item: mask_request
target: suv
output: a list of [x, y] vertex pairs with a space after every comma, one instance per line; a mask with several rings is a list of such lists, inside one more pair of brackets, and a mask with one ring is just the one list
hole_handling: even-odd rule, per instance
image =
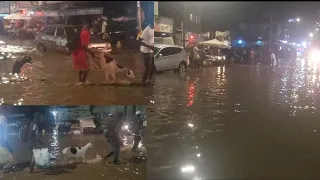
[[155, 59], [155, 65], [156, 71], [163, 71], [174, 70], [174, 72], [178, 72], [183, 73], [186, 71], [189, 64], [189, 57], [183, 47], [179, 46], [173, 45], [155, 44], [155, 53], [154, 51]]
[[[34, 41], [39, 51], [44, 52], [48, 50], [55, 50], [61, 52], [68, 53], [69, 51], [66, 46], [68, 37], [70, 37], [72, 33], [75, 33], [80, 31], [81, 30], [80, 26], [74, 25], [60, 24], [57, 24], [53, 25], [49, 25], [38, 33], [37, 34]], [[99, 48], [110, 48], [110, 44], [105, 42], [101, 39], [94, 37], [96, 36], [91, 36], [89, 46]]]

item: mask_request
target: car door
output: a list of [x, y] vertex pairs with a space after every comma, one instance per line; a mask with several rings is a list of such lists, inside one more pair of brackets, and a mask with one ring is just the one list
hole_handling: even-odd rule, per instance
[[167, 70], [171, 70], [176, 69], [179, 65], [181, 61], [183, 61], [182, 56], [181, 58], [179, 54], [182, 50], [183, 49], [176, 47], [165, 47], [159, 52], [155, 60], [157, 70], [162, 71]]
[[56, 50], [60, 51], [62, 52], [66, 50], [67, 37], [65, 31], [65, 29], [61, 27], [58, 27], [56, 31], [56, 35], [55, 38], [56, 36], [55, 44]]
[[46, 29], [46, 31], [43, 37], [42, 37], [44, 41], [45, 45], [47, 49], [54, 49], [55, 43], [55, 37], [56, 27], [52, 26], [48, 26]]
[[168, 64], [168, 57], [170, 54], [170, 47], [165, 47], [160, 50], [155, 58], [155, 62], [156, 70], [158, 71], [162, 71], [170, 69], [170, 66]]
[[178, 68], [179, 64], [183, 61], [184, 61], [185, 56], [181, 55], [183, 54], [181, 53], [183, 49], [179, 47], [171, 47], [170, 52], [171, 55], [169, 55], [168, 60], [168, 64], [170, 67], [170, 69], [174, 69]]

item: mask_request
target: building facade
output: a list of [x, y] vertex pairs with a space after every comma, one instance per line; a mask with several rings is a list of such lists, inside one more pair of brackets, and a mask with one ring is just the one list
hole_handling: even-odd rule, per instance
[[[198, 40], [201, 33], [201, 4], [197, 2], [169, 2], [161, 1], [163, 2], [158, 2], [158, 9], [157, 9], [159, 17], [163, 17], [172, 18], [174, 23], [173, 26], [173, 33], [175, 44], [180, 45], [186, 44], [185, 45], [186, 47], [189, 43], [196, 43]], [[185, 33], [183, 38], [183, 29]], [[185, 40], [185, 43], [183, 43], [183, 40]]]

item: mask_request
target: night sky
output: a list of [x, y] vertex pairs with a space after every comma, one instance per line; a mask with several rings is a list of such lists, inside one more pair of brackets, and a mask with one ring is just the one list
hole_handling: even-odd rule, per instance
[[203, 31], [212, 30], [233, 30], [237, 29], [239, 22], [267, 22], [270, 20], [262, 15], [262, 14], [270, 12], [276, 13], [277, 18], [302, 17], [300, 18], [312, 22], [316, 21], [318, 17], [317, 11], [320, 10], [320, 2], [309, 2], [305, 1], [299, 2], [290, 1], [276, 2], [223, 2], [200, 2], [203, 3], [202, 25]]

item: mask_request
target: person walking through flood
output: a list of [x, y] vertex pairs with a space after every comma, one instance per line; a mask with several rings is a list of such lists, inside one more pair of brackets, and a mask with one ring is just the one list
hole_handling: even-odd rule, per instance
[[142, 31], [140, 38], [141, 45], [140, 50], [143, 55], [145, 69], [142, 80], [142, 83], [146, 83], [148, 79], [150, 82], [152, 79], [153, 74], [155, 70], [154, 67], [155, 67], [154, 62], [154, 25], [155, 24], [151, 23]]
[[270, 51], [271, 53], [270, 57], [271, 59], [271, 70], [275, 72], [276, 74], [277, 72], [276, 71], [276, 67], [278, 67], [278, 63], [274, 52], [272, 50]]
[[89, 69], [88, 62], [87, 53], [91, 55], [93, 57], [94, 55], [92, 51], [88, 48], [88, 46], [90, 42], [90, 37], [89, 24], [88, 22], [84, 22], [82, 25], [82, 29], [80, 33], [79, 45], [76, 49], [72, 51], [72, 54], [74, 69], [78, 71], [79, 84], [78, 82], [77, 85], [88, 84], [87, 77], [88, 77]]
[[249, 64], [251, 64], [255, 62], [255, 53], [254, 49], [252, 49], [250, 50], [249, 59]]
[[38, 149], [42, 147], [44, 145], [42, 140], [40, 139], [39, 134], [39, 127], [41, 123], [41, 115], [39, 112], [35, 112], [34, 115], [34, 117], [29, 121], [28, 126], [28, 132], [27, 134], [29, 151], [31, 155], [30, 169], [30, 173], [32, 173], [34, 170], [35, 164], [35, 160], [33, 154], [33, 149]]
[[120, 136], [121, 129], [123, 122], [123, 115], [120, 111], [117, 115], [117, 117], [111, 121], [108, 125], [106, 130], [105, 130], [104, 134], [107, 139], [107, 142], [111, 145], [112, 151], [110, 152], [103, 158], [102, 163], [105, 163], [106, 161], [109, 157], [114, 156], [113, 164], [118, 164], [119, 162], [120, 149], [122, 145], [122, 142]]
[[133, 130], [134, 138], [134, 143], [132, 148], [132, 152], [136, 152], [140, 142], [141, 142], [141, 131], [143, 127], [143, 122], [142, 115], [140, 111], [137, 111], [136, 113], [136, 117], [134, 119], [134, 126]]

